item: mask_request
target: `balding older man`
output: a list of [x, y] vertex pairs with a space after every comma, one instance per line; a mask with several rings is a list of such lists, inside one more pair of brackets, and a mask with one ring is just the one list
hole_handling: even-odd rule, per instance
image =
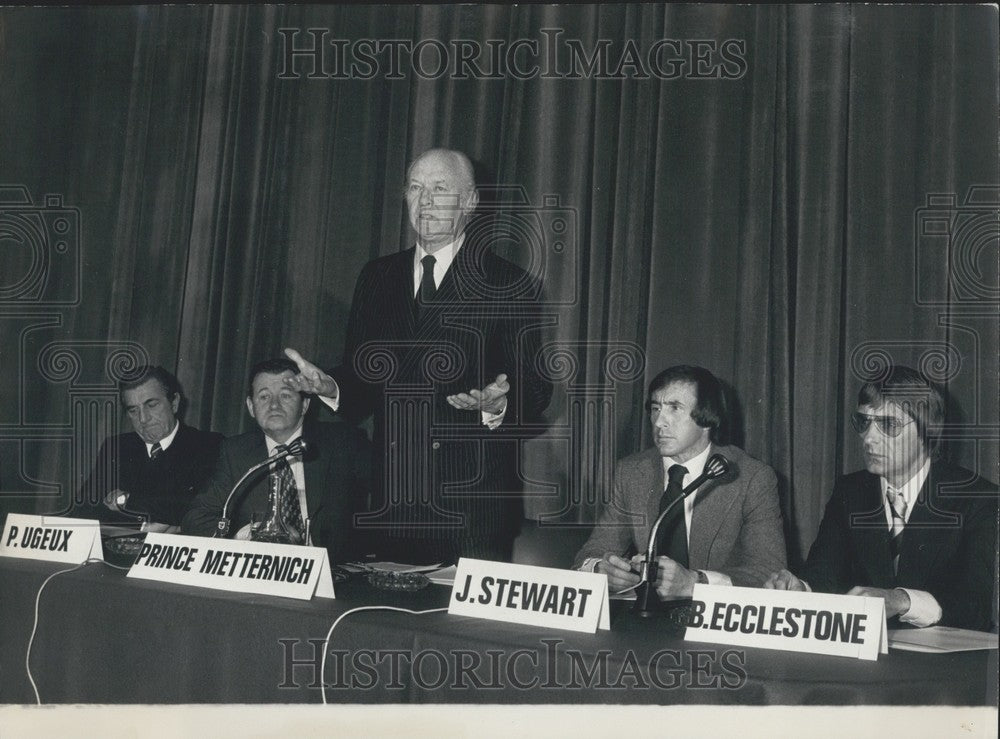
[[460, 555], [508, 561], [522, 515], [518, 469], [519, 439], [533, 433], [549, 400], [552, 387], [535, 370], [541, 335], [531, 320], [537, 311], [538, 281], [489, 251], [489, 228], [466, 229], [478, 200], [472, 164], [462, 152], [433, 148], [410, 164], [404, 189], [410, 223], [417, 235], [415, 247], [367, 263], [357, 281], [348, 324], [343, 365], [327, 374], [290, 349], [286, 353], [299, 364], [300, 374], [288, 381], [296, 389], [315, 394], [354, 421], [374, 417], [375, 487], [381, 494], [357, 524], [379, 533], [375, 548], [381, 556], [408, 562], [455, 561]]

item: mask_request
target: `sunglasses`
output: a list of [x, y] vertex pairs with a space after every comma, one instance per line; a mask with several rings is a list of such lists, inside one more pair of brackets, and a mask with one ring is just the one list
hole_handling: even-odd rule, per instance
[[903, 422], [893, 416], [873, 416], [855, 412], [850, 417], [851, 423], [854, 429], [858, 434], [865, 434], [873, 421], [881, 432], [886, 436], [894, 438], [898, 436], [906, 426], [913, 423], [913, 419]]

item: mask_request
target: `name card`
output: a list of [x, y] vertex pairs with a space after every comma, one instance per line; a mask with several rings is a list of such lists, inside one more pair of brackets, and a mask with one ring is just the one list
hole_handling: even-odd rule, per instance
[[602, 574], [462, 558], [458, 564], [448, 610], [450, 614], [537, 626], [593, 633], [599, 628], [609, 629], [607, 577]]
[[866, 660], [876, 660], [879, 653], [886, 654], [888, 648], [884, 599], [874, 597], [703, 585], [696, 585], [693, 592], [693, 617], [684, 637], [688, 640], [850, 657]]
[[146, 538], [127, 576], [136, 578], [230, 591], [280, 596], [307, 600], [314, 596], [335, 598], [327, 551], [323, 548], [151, 533]]
[[78, 564], [90, 559], [103, 559], [99, 521], [93, 520], [19, 514], [10, 513], [7, 517], [0, 541], [0, 556]]

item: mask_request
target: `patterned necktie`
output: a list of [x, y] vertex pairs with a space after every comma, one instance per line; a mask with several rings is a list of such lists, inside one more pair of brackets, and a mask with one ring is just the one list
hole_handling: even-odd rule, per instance
[[155, 460], [163, 454], [163, 450], [159, 442], [156, 442], [152, 447], [150, 451], [150, 459]]
[[893, 574], [898, 576], [899, 562], [902, 545], [903, 530], [906, 518], [906, 502], [902, 492], [887, 485], [886, 494], [890, 505], [892, 516], [892, 522], [890, 530], [890, 549], [893, 559]]
[[[283, 459], [275, 464], [270, 474], [274, 480], [273, 484], [277, 484], [277, 494], [280, 500], [283, 513], [282, 518], [287, 525], [298, 533], [301, 539], [304, 528], [303, 519], [294, 477], [287, 459]], [[278, 445], [274, 451], [275, 456], [287, 450], [287, 445]]]
[[434, 256], [428, 255], [421, 259], [422, 271], [422, 275], [417, 298], [418, 315], [422, 308], [426, 308], [427, 304], [433, 301], [436, 292], [436, 288], [434, 280], [434, 267], [436, 260]]
[[[657, 550], [659, 555], [668, 556], [683, 567], [688, 567], [688, 549], [684, 507], [684, 503], [678, 503], [661, 524], [658, 534]], [[681, 465], [674, 464], [668, 470], [668, 483], [659, 503], [659, 513], [663, 512], [669, 504], [681, 496], [683, 478], [689, 471]]]

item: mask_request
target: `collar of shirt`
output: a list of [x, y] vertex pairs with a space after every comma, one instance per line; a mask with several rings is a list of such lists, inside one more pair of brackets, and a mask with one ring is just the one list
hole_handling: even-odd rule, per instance
[[[158, 442], [160, 444], [161, 450], [166, 451], [172, 443], [179, 429], [179, 421], [175, 420], [175, 425], [170, 433]], [[147, 456], [151, 456], [152, 449], [154, 444], [145, 443], [147, 452]]]
[[[287, 441], [283, 442], [276, 441], [264, 433], [268, 455], [273, 456], [276, 448], [282, 444], [286, 446], [290, 444], [302, 435], [302, 423], [296, 429], [289, 437]], [[299, 459], [299, 457], [295, 457], [295, 459]]]
[[[906, 504], [905, 521], [908, 522], [915, 502], [929, 474], [930, 464], [929, 457], [917, 472], [900, 488], [894, 488], [902, 493]], [[883, 477], [879, 478], [884, 510], [889, 528], [892, 526], [892, 511], [887, 494], [888, 481]]]
[[702, 452], [687, 461], [682, 463], [670, 457], [663, 457], [664, 478], [665, 482], [669, 479], [668, 472], [669, 468], [675, 464], [680, 464], [686, 468], [687, 472], [682, 481], [682, 487], [686, 485], [702, 474], [704, 467], [711, 452], [712, 446], [710, 442]]
[[[464, 242], [465, 236], [464, 231], [456, 240], [440, 248], [431, 255], [435, 258], [434, 271], [435, 288], [439, 287], [456, 255]], [[428, 254], [418, 241], [415, 248], [414, 263], [414, 288], [413, 297], [417, 295], [422, 276], [423, 267], [421, 261]]]

